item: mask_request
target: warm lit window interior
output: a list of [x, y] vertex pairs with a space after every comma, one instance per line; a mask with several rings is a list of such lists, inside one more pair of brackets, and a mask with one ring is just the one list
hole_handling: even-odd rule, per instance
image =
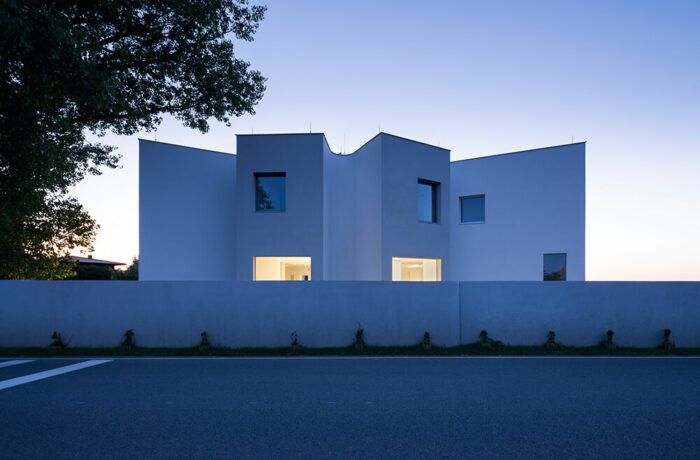
[[392, 281], [441, 281], [441, 259], [410, 258], [394, 257], [392, 260]]
[[311, 257], [254, 257], [254, 280], [311, 280]]

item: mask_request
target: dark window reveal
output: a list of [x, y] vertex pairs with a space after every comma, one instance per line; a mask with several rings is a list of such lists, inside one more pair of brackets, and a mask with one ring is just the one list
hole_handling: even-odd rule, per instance
[[566, 281], [566, 271], [567, 255], [564, 253], [558, 253], [556, 254], [544, 254], [543, 263], [543, 277], [544, 281]]
[[421, 222], [429, 222], [438, 223], [439, 183], [420, 179], [418, 179], [418, 220]]
[[460, 197], [461, 218], [460, 223], [485, 223], [485, 195], [479, 195]]
[[286, 173], [255, 173], [256, 191], [255, 200], [256, 211], [269, 212], [283, 212], [286, 208]]

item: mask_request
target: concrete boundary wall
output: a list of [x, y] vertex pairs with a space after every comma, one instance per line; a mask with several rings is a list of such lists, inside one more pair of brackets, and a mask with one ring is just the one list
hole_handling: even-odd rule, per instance
[[672, 330], [671, 339], [683, 347], [700, 347], [700, 282], [460, 282], [461, 334], [463, 343], [476, 341], [481, 330], [486, 330], [493, 339], [512, 344], [527, 345], [539, 345], [545, 342], [548, 331], [555, 331], [557, 341], [569, 346], [592, 346], [605, 339], [607, 329], [615, 332], [614, 340], [619, 346], [640, 347], [654, 347], [661, 343], [665, 327]]
[[265, 282], [231, 281], [0, 281], [0, 347], [47, 346], [53, 330], [59, 331], [75, 347], [110, 347], [118, 345], [126, 329], [134, 329], [137, 345], [153, 347], [187, 347], [197, 345], [200, 331], [207, 330], [214, 344], [235, 347], [279, 347], [288, 345], [290, 332], [297, 331], [301, 344], [308, 347], [338, 347], [351, 345], [358, 322], [364, 327], [367, 342], [372, 345], [415, 345], [428, 330], [435, 344], [450, 346], [475, 341], [483, 328], [493, 338], [514, 345], [540, 345], [550, 329], [564, 345], [589, 346], [602, 341], [608, 328], [616, 332], [615, 341], [622, 346], [648, 347], [658, 345], [664, 328], [670, 328], [676, 344], [683, 347], [700, 347], [700, 282], [549, 282], [470, 282], [412, 283], [357, 281]]
[[458, 283], [327, 282], [179, 281], [0, 281], [0, 347], [47, 346], [52, 331], [57, 330], [75, 347], [111, 347], [119, 344], [126, 329], [133, 329], [137, 345], [152, 347], [189, 347], [198, 344], [200, 332], [207, 331], [213, 344], [234, 347], [280, 347], [289, 345], [291, 332], [296, 331], [302, 345], [309, 347], [339, 347], [351, 345], [359, 322], [364, 329], [367, 342], [374, 345], [413, 345], [419, 343], [425, 331], [430, 331], [435, 344], [453, 346], [459, 343]]

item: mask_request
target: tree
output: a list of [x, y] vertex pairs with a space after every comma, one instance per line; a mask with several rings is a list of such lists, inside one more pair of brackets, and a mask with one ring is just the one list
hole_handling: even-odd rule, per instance
[[182, 121], [184, 125], [206, 133], [210, 117], [228, 124], [231, 117], [252, 114], [265, 89], [265, 79], [247, 63], [235, 57], [233, 39], [252, 41], [266, 7], [248, 5], [248, 0], [105, 0], [98, 2], [69, 1], [11, 0], [0, 2], [0, 112], [0, 279], [65, 278], [72, 275], [72, 263], [65, 257], [73, 247], [91, 248], [98, 226], [77, 200], [68, 196], [68, 189], [89, 174], [100, 174], [100, 167], [115, 168], [119, 159], [112, 147], [87, 140], [87, 133], [102, 135], [109, 131], [124, 135], [155, 129], [167, 113]]
[[138, 257], [134, 257], [132, 264], [128, 266], [126, 270], [111, 270], [111, 280], [138, 280], [138, 270], [139, 262]]
[[80, 263], [74, 265], [75, 276], [67, 278], [73, 280], [112, 280], [112, 272], [117, 270], [110, 269], [112, 267], [105, 265], [78, 264]]

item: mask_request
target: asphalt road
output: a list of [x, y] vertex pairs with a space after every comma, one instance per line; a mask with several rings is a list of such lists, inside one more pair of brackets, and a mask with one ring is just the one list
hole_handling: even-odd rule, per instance
[[153, 359], [149, 358], [120, 359], [25, 383], [22, 377], [87, 361], [83, 359], [42, 359], [2, 367], [6, 359], [0, 360], [0, 389], [0, 403], [0, 458], [440, 458], [700, 458], [700, 358], [374, 358]]

